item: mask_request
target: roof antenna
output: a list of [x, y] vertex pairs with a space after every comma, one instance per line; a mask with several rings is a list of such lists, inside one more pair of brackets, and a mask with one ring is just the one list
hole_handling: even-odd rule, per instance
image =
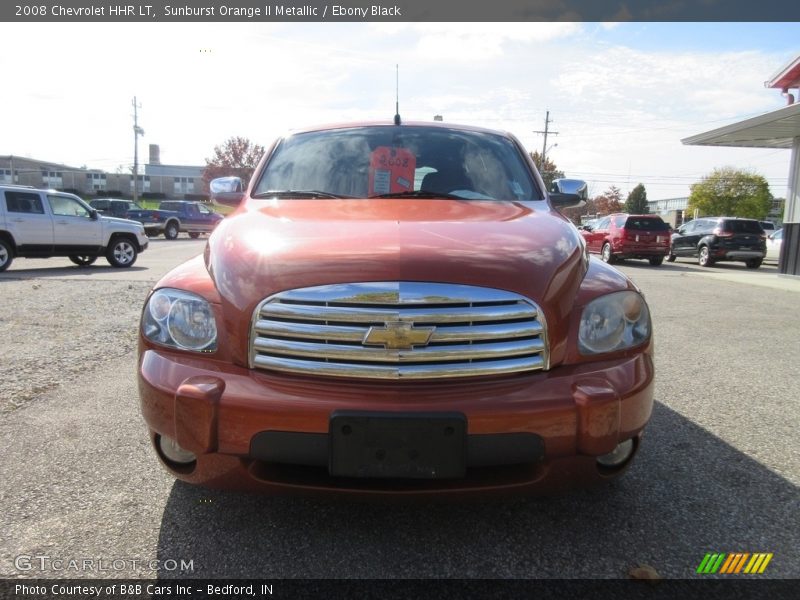
[[394, 117], [394, 125], [401, 125], [401, 118], [399, 114], [399, 66], [400, 65], [396, 64], [396, 113]]

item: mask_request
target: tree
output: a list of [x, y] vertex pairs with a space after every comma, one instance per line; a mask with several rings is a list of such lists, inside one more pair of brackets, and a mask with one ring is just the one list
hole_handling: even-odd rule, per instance
[[602, 194], [594, 198], [594, 203], [598, 214], [608, 214], [622, 211], [623, 204], [622, 201], [622, 193], [620, 189], [613, 185]]
[[538, 151], [530, 152], [530, 156], [540, 173], [545, 183], [548, 190], [549, 190], [553, 180], [565, 177], [564, 173], [558, 169], [555, 163], [548, 158], [545, 158], [544, 166], [543, 164], [542, 166], [541, 155]]
[[722, 167], [715, 170], [699, 182], [692, 185], [688, 206], [688, 213], [693, 214], [696, 208], [700, 216], [711, 215], [743, 217], [764, 220], [770, 210], [773, 198], [766, 180], [763, 176], [751, 172], [730, 167]]
[[649, 210], [646, 191], [643, 184], [639, 183], [629, 194], [624, 205], [624, 211], [631, 214], [648, 214]]
[[593, 199], [587, 199], [583, 205], [579, 207], [575, 207], [565, 208], [561, 210], [561, 213], [577, 225], [581, 225], [581, 217], [584, 215], [590, 215], [594, 216], [597, 212], [597, 210]]
[[238, 137], [231, 137], [221, 145], [214, 148], [214, 156], [206, 161], [206, 166], [202, 176], [207, 190], [211, 179], [226, 176], [239, 176], [246, 186], [264, 152], [263, 146], [253, 143], [246, 138]]

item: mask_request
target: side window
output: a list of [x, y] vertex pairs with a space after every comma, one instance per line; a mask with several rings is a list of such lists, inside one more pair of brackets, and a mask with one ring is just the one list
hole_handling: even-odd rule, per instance
[[30, 214], [44, 214], [44, 208], [39, 194], [24, 192], [5, 191], [5, 196], [7, 209], [9, 212]]
[[48, 200], [50, 204], [53, 214], [57, 216], [84, 217], [88, 218], [90, 216], [88, 210], [77, 200], [68, 196], [48, 195]]
[[596, 229], [601, 229], [603, 230], [608, 229], [610, 223], [610, 219], [611, 218], [607, 217], [600, 220], [595, 228]]
[[205, 214], [211, 214], [212, 212], [211, 210], [206, 207], [202, 205], [197, 205], [200, 212], [200, 213]]
[[713, 220], [702, 219], [698, 221], [696, 233], [706, 234], [711, 232], [718, 224], [718, 222]]
[[618, 216], [613, 219], [615, 227], [619, 228], [623, 228], [625, 226], [627, 218], [626, 216]]

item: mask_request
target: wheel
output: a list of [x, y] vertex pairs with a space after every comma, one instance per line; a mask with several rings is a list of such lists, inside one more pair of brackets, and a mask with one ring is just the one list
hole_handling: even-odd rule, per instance
[[199, 238], [200, 234], [201, 233], [195, 232], [189, 232], [189, 234], [188, 234], [190, 238], [195, 239]]
[[601, 253], [601, 257], [604, 262], [609, 263], [613, 263], [615, 260], [612, 251], [610, 243], [606, 242], [602, 247]]
[[650, 265], [655, 266], [659, 266], [663, 263], [664, 257], [662, 256], [657, 256], [655, 257], [650, 257], [649, 260]]
[[748, 269], [758, 269], [761, 265], [763, 261], [764, 260], [760, 258], [756, 258], [754, 259], [748, 259], [745, 264]]
[[179, 234], [179, 227], [177, 223], [173, 221], [167, 223], [165, 227], [164, 234], [165, 238], [168, 239], [173, 240], [177, 238]]
[[138, 251], [135, 245], [130, 238], [124, 237], [118, 237], [113, 239], [107, 250], [106, 257], [111, 266], [118, 268], [126, 268], [132, 266], [135, 262], [138, 255]]
[[703, 267], [709, 267], [714, 264], [714, 260], [711, 258], [709, 248], [706, 246], [700, 246], [699, 253], [698, 264]]
[[667, 262], [675, 262], [676, 258], [677, 258], [673, 251], [672, 247], [670, 247], [669, 252], [669, 253], [666, 258]]
[[79, 266], [88, 266], [92, 264], [97, 260], [97, 256], [77, 255], [70, 255], [69, 257], [70, 261]]
[[4, 239], [0, 238], [0, 272], [5, 271], [11, 265], [13, 258], [13, 254], [12, 249], [9, 243]]

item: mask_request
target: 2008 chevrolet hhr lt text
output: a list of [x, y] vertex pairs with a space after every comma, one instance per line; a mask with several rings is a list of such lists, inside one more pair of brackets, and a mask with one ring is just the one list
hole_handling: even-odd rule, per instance
[[213, 487], [270, 491], [397, 495], [533, 492], [604, 480], [624, 472], [636, 452], [652, 410], [654, 379], [650, 314], [644, 298], [633, 283], [613, 267], [589, 256], [579, 231], [555, 209], [582, 201], [584, 182], [558, 179], [549, 192], [521, 144], [510, 134], [454, 125], [391, 122], [320, 127], [281, 138], [266, 152], [245, 190], [236, 177], [212, 181], [212, 192], [240, 206], [213, 231], [203, 254], [168, 273], [149, 294], [141, 318], [139, 372], [141, 409], [159, 459], [178, 479]]

